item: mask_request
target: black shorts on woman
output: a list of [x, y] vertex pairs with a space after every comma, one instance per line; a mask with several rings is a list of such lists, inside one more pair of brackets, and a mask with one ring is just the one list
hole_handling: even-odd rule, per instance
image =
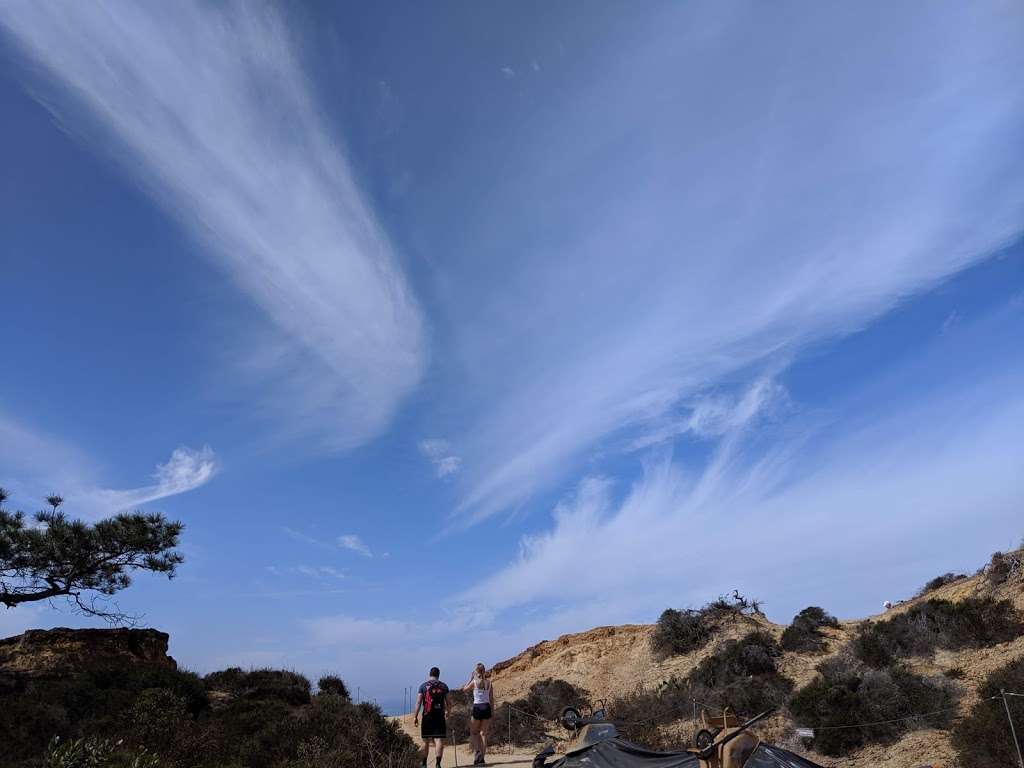
[[471, 716], [473, 720], [488, 720], [492, 718], [492, 709], [491, 704], [474, 704]]

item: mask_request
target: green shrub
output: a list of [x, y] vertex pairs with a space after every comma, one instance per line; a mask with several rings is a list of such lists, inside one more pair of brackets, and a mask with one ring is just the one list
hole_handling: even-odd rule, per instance
[[997, 586], [1012, 580], [1019, 580], [1024, 578], [1024, 549], [1006, 553], [998, 552], [993, 554], [989, 563], [982, 571], [988, 581], [992, 584]]
[[[952, 730], [952, 743], [957, 751], [961, 768], [988, 768], [1016, 765], [1017, 757], [1008, 726], [1005, 707], [1001, 699], [993, 701], [992, 697], [998, 696], [1003, 689], [1018, 692], [1024, 691], [1024, 659], [1018, 659], [992, 672], [980, 687], [978, 692], [981, 700], [974, 705], [969, 715]], [[1024, 749], [1024, 729], [1020, 724], [1024, 723], [1024, 699], [1017, 697], [1008, 697], [1007, 702], [1012, 716], [1017, 724], [1017, 732]]]
[[[491, 742], [497, 744], [511, 744], [521, 746], [531, 746], [548, 739], [548, 728], [554, 728], [564, 709], [569, 706], [580, 708], [588, 705], [590, 697], [589, 692], [564, 680], [548, 678], [533, 684], [525, 697], [511, 702], [503, 702], [495, 709], [493, 719], [495, 726], [491, 731]], [[467, 726], [469, 708], [465, 710]]]
[[[831, 756], [843, 756], [869, 743], [890, 743], [909, 730], [921, 727], [948, 727], [954, 714], [952, 710], [958, 698], [955, 684], [943, 677], [923, 678], [898, 665], [884, 670], [870, 668], [851, 657], [843, 655], [822, 663], [818, 668], [819, 674], [811, 683], [797, 691], [790, 701], [789, 708], [799, 725], [813, 727], [815, 731], [814, 749]], [[927, 718], [901, 719], [944, 709], [940, 714]], [[859, 727], [848, 726], [862, 723], [878, 723]]]
[[674, 609], [666, 609], [658, 619], [651, 641], [653, 650], [662, 657], [689, 653], [703, 647], [711, 638], [713, 629], [700, 611], [690, 609], [682, 611]]
[[699, 609], [688, 609], [684, 610], [666, 609], [659, 618], [651, 638], [651, 644], [653, 652], [662, 658], [689, 653], [704, 647], [712, 638], [715, 631], [728, 621], [747, 615], [760, 612], [760, 605], [757, 600], [749, 601], [734, 590], [732, 598], [720, 597]]
[[[336, 695], [315, 698], [309, 707], [304, 707], [293, 720], [288, 732], [291, 755], [280, 764], [285, 768], [363, 768], [370, 766], [391, 766], [395, 768], [412, 768], [417, 762], [415, 747], [396, 721], [384, 717], [378, 707], [370, 703], [353, 704]], [[247, 766], [257, 764], [243, 760], [238, 761]]]
[[[81, 675], [61, 680], [40, 680], [0, 694], [0, 746], [3, 768], [38, 768], [45, 759], [47, 768], [148, 768], [158, 759], [160, 768], [298, 768], [316, 764], [336, 768], [351, 768], [380, 765], [402, 768], [415, 766], [415, 751], [411, 740], [372, 704], [355, 705], [342, 696], [328, 693], [310, 698], [308, 680], [290, 671], [230, 669], [206, 677], [211, 689], [232, 694], [215, 708], [209, 706], [205, 688], [197, 676], [168, 670], [123, 669], [106, 676]], [[61, 738], [48, 748], [47, 743], [54, 734]]]
[[346, 700], [352, 700], [347, 686], [339, 676], [333, 675], [325, 675], [320, 678], [318, 682], [318, 690], [320, 694], [338, 696]]
[[772, 707], [784, 706], [794, 685], [777, 671], [777, 661], [782, 652], [772, 636], [755, 630], [738, 640], [728, 640], [713, 654], [705, 659], [685, 678], [672, 678], [653, 690], [637, 689], [610, 702], [609, 715], [620, 725], [619, 730], [626, 738], [654, 748], [677, 749], [688, 745], [667, 737], [659, 727], [691, 715], [694, 699], [716, 711], [727, 707], [741, 716], [752, 716]]
[[781, 638], [781, 646], [785, 651], [802, 652], [812, 652], [821, 650], [825, 647], [825, 642], [821, 632], [821, 627], [838, 627], [839, 623], [837, 619], [829, 614], [822, 608], [815, 606], [811, 606], [804, 609], [795, 616], [790, 626], [786, 628]]
[[781, 656], [781, 649], [772, 636], [756, 630], [737, 640], [727, 640], [717, 652], [703, 660], [686, 678], [693, 698], [719, 708], [729, 708], [743, 715], [752, 716], [769, 708], [783, 705], [792, 690], [792, 682], [778, 673], [776, 659]]
[[590, 696], [589, 692], [564, 680], [548, 678], [532, 684], [525, 698], [515, 703], [519, 708], [548, 720], [554, 720], [560, 717], [565, 708], [571, 706], [578, 708], [589, 701]]
[[152, 688], [142, 691], [127, 712], [123, 732], [130, 743], [160, 756], [162, 765], [169, 768], [194, 764], [196, 751], [204, 747], [200, 727], [196, 726], [183, 698], [169, 689]]
[[854, 653], [863, 662], [873, 667], [884, 668], [901, 658], [931, 654], [936, 648], [953, 649], [986, 647], [1013, 639], [1024, 632], [1024, 624], [1019, 613], [1009, 601], [986, 597], [966, 599], [958, 602], [934, 599], [929, 600], [889, 619], [872, 624], [863, 628], [853, 642]]
[[920, 591], [918, 595], [923, 595], [947, 585], [967, 578], [966, 574], [959, 574], [951, 572], [947, 572], [928, 581]]
[[309, 704], [311, 695], [311, 683], [302, 675], [293, 671], [268, 669], [264, 668], [244, 671], [239, 668], [230, 668], [206, 676], [203, 681], [207, 689], [228, 692], [239, 698], [257, 699], [261, 700], [272, 699], [296, 706]]
[[685, 680], [674, 677], [654, 689], [639, 688], [615, 699], [609, 705], [609, 716], [616, 721], [618, 732], [628, 740], [653, 749], [678, 749], [689, 746], [689, 741], [680, 744], [675, 740], [667, 739], [660, 727], [692, 713], [693, 694], [690, 686]]
[[64, 741], [55, 736], [50, 742], [43, 760], [43, 768], [157, 768], [159, 761], [156, 757], [144, 751], [134, 753], [121, 749], [121, 743], [93, 737]]
[[0, 694], [0, 742], [3, 746], [4, 768], [29, 764], [36, 768], [52, 737], [59, 736], [63, 744], [86, 737], [119, 739], [123, 733], [125, 716], [142, 691], [150, 689], [168, 690], [183, 700], [190, 715], [195, 716], [209, 708], [207, 695], [200, 679], [190, 672], [154, 666], [137, 665], [77, 675], [67, 678], [26, 681], [20, 688]]

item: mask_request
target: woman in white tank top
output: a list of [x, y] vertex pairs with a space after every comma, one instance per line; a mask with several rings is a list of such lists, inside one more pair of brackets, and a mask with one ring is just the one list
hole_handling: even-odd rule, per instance
[[473, 699], [472, 716], [470, 722], [470, 742], [475, 751], [474, 766], [486, 765], [485, 758], [487, 746], [487, 733], [493, 713], [494, 703], [494, 690], [488, 673], [483, 663], [478, 663], [469, 681], [461, 689], [466, 692], [472, 691]]

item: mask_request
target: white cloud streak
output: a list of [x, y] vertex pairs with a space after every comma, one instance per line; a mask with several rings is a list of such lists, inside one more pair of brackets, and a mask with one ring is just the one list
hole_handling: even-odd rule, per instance
[[277, 566], [266, 566], [267, 572], [275, 576], [298, 575], [317, 580], [330, 579], [342, 579], [346, 578], [345, 572], [332, 566], [316, 566], [305, 564], [285, 567]]
[[420, 451], [433, 465], [438, 478], [444, 479], [458, 472], [461, 466], [462, 459], [451, 451], [451, 447], [447, 440], [436, 438], [420, 440], [419, 447]]
[[210, 256], [264, 312], [281, 336], [276, 341], [261, 333], [255, 369], [275, 392], [272, 402], [288, 401], [288, 429], [317, 434], [326, 448], [347, 448], [374, 436], [387, 425], [401, 400], [419, 380], [425, 361], [425, 342], [422, 316], [391, 246], [359, 188], [343, 151], [322, 118], [288, 35], [273, 10], [260, 4], [177, 3], [3, 4], [0, 8], [0, 28], [78, 104], [86, 106], [89, 118], [69, 106], [67, 97], [44, 99], [66, 124], [108, 150], [202, 243]]
[[357, 535], [353, 534], [346, 534], [338, 537], [337, 542], [339, 547], [355, 552], [366, 557], [373, 557], [370, 547]]
[[[519, 559], [461, 595], [464, 605], [496, 612], [523, 605], [571, 606], [585, 613], [593, 606], [620, 620], [649, 620], [664, 607], [699, 603], [735, 587], [768, 599], [776, 620], [784, 620], [810, 601], [853, 616], [891, 595], [907, 593], [928, 577], [927, 569], [965, 567], [982, 560], [992, 546], [993, 531], [1008, 531], [1018, 518], [1022, 484], [1019, 468], [1024, 462], [1024, 400], [1020, 395], [1020, 365], [1002, 371], [911, 403], [893, 403], [893, 410], [865, 421], [851, 414], [840, 431], [829, 423], [822, 434], [805, 433], [769, 444], [767, 450], [743, 451], [743, 440], [723, 436], [717, 455], [699, 475], [667, 459], [655, 460], [623, 499], [616, 500], [611, 482], [600, 478], [584, 479], [574, 496], [555, 508], [551, 530], [523, 538]], [[958, 543], [942, 557], [919, 549], [922, 540]]]
[[[453, 431], [462, 459], [459, 522], [470, 523], [512, 508], [562, 480], [612, 435], [661, 422], [701, 393], [789, 358], [809, 343], [860, 329], [908, 297], [981, 260], [1017, 236], [1024, 220], [1024, 94], [1011, 73], [1024, 69], [1024, 10], [942, 4], [924, 17], [916, 9], [886, 4], [856, 15], [832, 6], [796, 6], [790, 14], [753, 7], [733, 15], [714, 3], [668, 6], [653, 16], [633, 51], [615, 36], [615, 56], [586, 51], [603, 68], [568, 70], [559, 93], [576, 95], [538, 112], [528, 133], [512, 128], [495, 143], [516, 160], [485, 197], [468, 201], [453, 249], [468, 255], [445, 275], [455, 353], [451, 385], [475, 394], [479, 406]], [[707, 403], [708, 429], [718, 430], [713, 403]], [[700, 431], [699, 405], [694, 420], [675, 428]], [[530, 232], [526, 238], [495, 238], [495, 232]], [[491, 253], [486, 263], [469, 255]]]
[[93, 518], [139, 507], [155, 501], [195, 490], [212, 480], [219, 470], [219, 461], [209, 445], [197, 449], [181, 446], [173, 450], [166, 462], [157, 464], [153, 476], [153, 483], [135, 488], [121, 489], [102, 487], [95, 481], [101, 470], [80, 451], [58, 438], [28, 427], [0, 413], [0, 463], [4, 467], [0, 482], [12, 492], [12, 501], [18, 504], [27, 504], [30, 512], [42, 506], [43, 497], [49, 493], [57, 493], [65, 497], [68, 514], [76, 517]]
[[150, 485], [128, 490], [98, 489], [82, 492], [87, 506], [118, 511], [141, 506], [150, 502], [195, 490], [210, 481], [218, 471], [218, 461], [211, 447], [207, 445], [199, 449], [191, 449], [182, 445], [175, 449], [166, 463], [158, 464], [153, 477], [156, 482]]

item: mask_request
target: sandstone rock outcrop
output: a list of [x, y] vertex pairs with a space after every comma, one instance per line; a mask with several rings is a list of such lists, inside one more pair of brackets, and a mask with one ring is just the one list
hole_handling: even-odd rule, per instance
[[140, 664], [176, 669], [178, 664], [167, 654], [169, 634], [152, 629], [82, 629], [56, 628], [49, 630], [29, 630], [22, 634], [0, 640], [0, 685], [5, 681], [57, 678], [88, 672]]

